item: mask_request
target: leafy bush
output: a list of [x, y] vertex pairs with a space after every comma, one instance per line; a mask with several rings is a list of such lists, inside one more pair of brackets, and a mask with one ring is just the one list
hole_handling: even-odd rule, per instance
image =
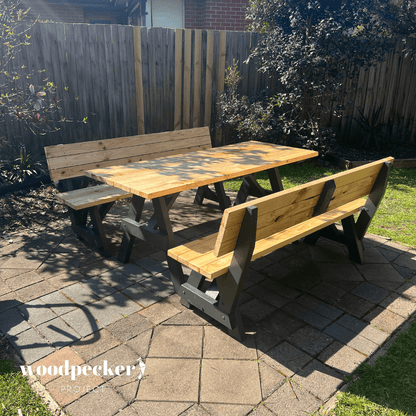
[[359, 130], [359, 145], [362, 147], [367, 149], [373, 146], [377, 149], [379, 149], [381, 140], [385, 139], [384, 131], [388, 125], [387, 123], [380, 123], [380, 115], [382, 110], [382, 106], [377, 107], [379, 108], [374, 108], [369, 116], [365, 116], [363, 108], [358, 108], [359, 117], [353, 117], [357, 123]]
[[219, 122], [220, 126], [225, 128], [240, 141], [250, 140], [271, 141], [270, 132], [277, 127], [275, 120], [275, 107], [282, 104], [274, 97], [269, 97], [265, 91], [249, 98], [245, 96], [240, 97], [237, 91], [241, 78], [237, 69], [238, 65], [234, 61], [233, 65], [227, 68], [225, 82], [226, 88], [222, 94], [218, 104], [220, 117]]
[[[52, 131], [56, 129], [55, 125], [52, 121], [60, 121], [58, 102], [56, 95], [56, 87], [52, 81], [45, 79], [41, 85], [35, 85], [30, 81], [35, 78], [36, 72], [43, 73], [43, 69], [36, 71], [29, 71], [24, 65], [16, 70], [13, 62], [17, 55], [22, 49], [30, 46], [29, 30], [35, 23], [27, 18], [27, 11], [20, 8], [20, 0], [0, 0], [0, 123], [5, 120], [16, 122], [35, 134], [43, 134], [47, 131]], [[14, 138], [8, 137], [9, 141]]]
[[[219, 106], [219, 112], [222, 124], [234, 129], [238, 138], [246, 137], [248, 132], [253, 131], [277, 142], [284, 142], [317, 149], [325, 153], [334, 141], [335, 133], [321, 121], [331, 116], [341, 116], [345, 109], [335, 105], [347, 91], [343, 87], [343, 81], [347, 76], [354, 79], [360, 66], [366, 68], [379, 62], [404, 34], [415, 34], [415, 2], [409, 0], [392, 3], [379, 0], [341, 0], [337, 1], [321, 0], [251, 0], [247, 18], [252, 21], [250, 29], [261, 34], [259, 42], [247, 60], [257, 59], [259, 63], [258, 71], [266, 72], [280, 81], [279, 91], [262, 92], [255, 97], [235, 97], [235, 81], [228, 82], [226, 91]], [[229, 75], [236, 71], [230, 68]]]
[[29, 178], [41, 174], [45, 173], [45, 168], [41, 161], [27, 153], [25, 145], [21, 143], [17, 145], [14, 145], [7, 142], [3, 144], [0, 161], [0, 184], [3, 183], [7, 184], [20, 183]]

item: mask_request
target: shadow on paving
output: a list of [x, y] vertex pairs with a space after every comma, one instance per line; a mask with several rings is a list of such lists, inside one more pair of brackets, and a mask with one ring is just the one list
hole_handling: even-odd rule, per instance
[[[201, 312], [183, 307], [170, 282], [165, 254], [155, 248], [136, 242], [129, 264], [122, 264], [113, 257], [106, 259], [77, 240], [66, 225], [65, 229], [34, 236], [28, 235], [12, 236], [13, 243], [3, 242], [0, 248], [0, 328], [28, 365], [70, 348], [82, 357], [82, 363], [94, 364], [106, 359], [118, 365], [131, 365], [140, 356], [146, 361], [147, 371], [163, 375], [158, 365], [161, 360], [173, 366], [178, 361], [183, 368], [199, 359], [195, 373], [196, 393], [180, 392], [174, 401], [207, 404], [211, 403], [256, 406], [262, 401], [269, 412], [277, 413], [287, 405], [288, 415], [296, 412], [315, 411], [344, 384], [344, 377], [377, 352], [386, 340], [416, 312], [416, 253], [375, 236], [366, 236], [363, 266], [350, 262], [343, 246], [321, 239], [315, 247], [300, 243], [287, 246], [253, 262], [247, 275], [240, 299], [240, 308], [246, 330], [246, 339], [242, 344], [229, 337], [225, 329]], [[212, 221], [201, 224], [195, 222], [195, 212], [172, 210], [171, 214], [177, 242], [184, 242], [218, 230], [220, 211], [203, 208], [201, 217]], [[247, 400], [242, 396], [236, 402], [207, 385], [214, 375], [213, 365], [233, 385], [232, 374], [249, 374], [258, 390], [258, 396], [247, 392]], [[129, 390], [113, 380], [102, 381], [121, 395], [124, 404], [171, 401], [166, 392], [152, 386], [146, 377]], [[109, 215], [105, 229], [112, 239], [112, 248], [115, 255], [122, 236], [118, 226], [121, 218]], [[52, 393], [61, 406], [69, 406], [70, 414], [77, 414], [76, 405], [87, 400], [84, 396], [68, 399]], [[47, 381], [46, 387], [52, 386], [55, 381]]]

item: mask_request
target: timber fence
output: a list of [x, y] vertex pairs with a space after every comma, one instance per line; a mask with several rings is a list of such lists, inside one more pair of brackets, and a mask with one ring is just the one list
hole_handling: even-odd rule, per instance
[[[12, 142], [24, 142], [30, 153], [43, 154], [43, 147], [47, 145], [127, 136], [209, 125], [213, 127], [216, 115], [216, 105], [219, 95], [224, 89], [225, 69], [236, 61], [242, 80], [238, 90], [241, 95], [250, 95], [266, 88], [274, 92], [279, 84], [275, 79], [257, 71], [257, 62], [253, 59], [247, 64], [243, 63], [257, 43], [259, 34], [240, 32], [136, 27], [119, 25], [38, 23], [31, 30], [30, 46], [23, 48], [14, 61], [14, 68], [25, 67], [27, 71], [35, 73], [34, 84], [48, 78], [57, 85], [63, 115], [69, 122], [54, 122], [60, 131], [42, 137], [25, 133], [18, 123], [8, 120], [0, 125], [0, 136], [4, 135]], [[354, 136], [355, 130], [352, 116], [357, 114], [357, 108], [362, 108], [369, 115], [374, 107], [382, 106], [382, 123], [393, 122], [398, 136], [407, 132], [407, 141], [414, 141], [416, 126], [416, 87], [415, 62], [403, 54], [401, 45], [389, 54], [384, 62], [367, 71], [360, 70], [357, 86], [346, 95], [344, 104], [352, 102], [344, 119], [328, 118], [327, 123], [340, 125], [344, 133]], [[213, 139], [215, 146], [221, 142], [215, 133]], [[346, 89], [351, 81], [345, 80]]]
[[[43, 147], [47, 145], [110, 138], [212, 125], [216, 114], [216, 105], [219, 95], [224, 89], [225, 68], [236, 61], [243, 79], [239, 92], [244, 95], [253, 94], [264, 88], [273, 88], [274, 81], [266, 75], [257, 73], [255, 60], [246, 66], [243, 62], [257, 43], [258, 37], [256, 33], [136, 27], [119, 25], [40, 23], [31, 28], [31, 44], [23, 49], [13, 62], [14, 68], [26, 67], [26, 71], [35, 73], [31, 83], [36, 84], [47, 78], [56, 84], [63, 115], [67, 121], [54, 123], [61, 130], [41, 137], [25, 133], [19, 124], [9, 120], [1, 127], [10, 141], [23, 141], [31, 152], [43, 152]], [[85, 123], [79, 122], [87, 118]]]

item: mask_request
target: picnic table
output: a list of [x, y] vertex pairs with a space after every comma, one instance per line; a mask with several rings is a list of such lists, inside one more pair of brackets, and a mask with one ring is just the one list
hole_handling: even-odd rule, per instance
[[[304, 149], [253, 141], [240, 143], [183, 154], [170, 156], [90, 170], [86, 172], [87, 176], [133, 194], [131, 216], [122, 220], [122, 227], [124, 234], [117, 259], [125, 263], [129, 261], [135, 238], [141, 239], [166, 251], [176, 245], [169, 216], [169, 211], [181, 191], [199, 188], [196, 200], [200, 204], [205, 196], [218, 200], [222, 210], [230, 206], [230, 202], [225, 194], [222, 182], [229, 179], [245, 177], [235, 202], [239, 204], [244, 202], [250, 194], [256, 196], [263, 196], [269, 193], [257, 183], [256, 174], [262, 171], [267, 171], [273, 193], [283, 189], [278, 171], [278, 167], [318, 156], [317, 152]], [[144, 205], [146, 199], [152, 200], [154, 214], [146, 224], [140, 222]], [[212, 196], [212, 191], [208, 190], [208, 185], [215, 185], [216, 195]]]

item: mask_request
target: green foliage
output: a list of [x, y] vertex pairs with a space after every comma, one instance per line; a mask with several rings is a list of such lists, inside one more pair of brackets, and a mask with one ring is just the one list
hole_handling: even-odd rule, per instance
[[[318, 166], [316, 164], [305, 162], [305, 163], [294, 165], [287, 165], [279, 167], [279, 171], [284, 189], [288, 189], [311, 181], [322, 177], [329, 176], [337, 172], [336, 170], [328, 167]], [[226, 191], [238, 191], [242, 183], [242, 179], [237, 179], [224, 182], [224, 187]], [[257, 174], [256, 178], [258, 182], [263, 188], [271, 190], [270, 183], [266, 172], [261, 172]]]
[[374, 146], [378, 150], [380, 147], [380, 142], [385, 136], [383, 133], [388, 124], [379, 122], [380, 116], [382, 110], [382, 106], [378, 107], [379, 108], [374, 108], [369, 116], [365, 116], [364, 111], [361, 107], [357, 109], [359, 113], [360, 117], [354, 118], [358, 125], [360, 132], [361, 139], [360, 146], [368, 149]]
[[[341, 116], [345, 109], [333, 104], [340, 101], [348, 91], [342, 86], [346, 75], [354, 80], [360, 66], [367, 68], [384, 59], [385, 54], [403, 38], [403, 34], [414, 34], [414, 20], [415, 2], [406, 0], [395, 2], [393, 7], [389, 2], [378, 0], [340, 0], [336, 1], [322, 0], [251, 0], [247, 16], [251, 23], [250, 29], [263, 34], [248, 59], [259, 62], [258, 71], [265, 72], [281, 81], [278, 91], [266, 91], [254, 97], [244, 97], [238, 100], [232, 92], [223, 95], [219, 110], [223, 125], [235, 130], [238, 138], [245, 137], [250, 130], [266, 132], [266, 139], [281, 143], [293, 144], [318, 150], [324, 154], [334, 141], [334, 132], [326, 128], [322, 121], [330, 116]], [[232, 91], [236, 86], [228, 82], [227, 88]], [[275, 105], [270, 110], [270, 99]], [[259, 115], [266, 115], [263, 120]], [[351, 83], [352, 90], [355, 85]]]
[[386, 356], [379, 357], [375, 365], [363, 365], [358, 369], [359, 379], [351, 385], [348, 391], [353, 394], [358, 394], [364, 396], [368, 399], [381, 405], [405, 412], [414, 413], [416, 406], [416, 386], [415, 382], [416, 376], [416, 357], [413, 350], [416, 346], [416, 323], [413, 322], [409, 330], [405, 333], [400, 334], [389, 349]]
[[375, 234], [384, 236], [411, 247], [416, 248], [416, 221], [415, 223], [416, 211], [415, 205], [416, 197], [416, 169], [391, 169], [389, 177], [386, 192], [383, 198], [376, 214], [369, 228], [368, 232]]
[[[407, 414], [395, 409], [388, 408], [373, 402], [362, 396], [346, 393], [341, 393], [338, 397], [338, 402], [336, 408], [330, 412], [327, 416], [406, 416]], [[316, 416], [320, 416], [320, 413], [316, 413]]]
[[27, 153], [25, 145], [21, 143], [17, 146], [6, 143], [2, 150], [0, 158], [0, 184], [3, 182], [7, 184], [12, 184], [18, 182], [22, 182], [30, 177], [44, 173], [45, 171], [44, 167], [40, 161]]
[[[16, 68], [14, 62], [17, 55], [22, 49], [30, 45], [29, 29], [36, 23], [29, 20], [27, 16], [28, 10], [22, 10], [20, 0], [0, 0], [0, 123], [4, 120], [16, 122], [35, 134], [43, 134], [48, 131], [53, 131], [57, 129], [51, 121], [60, 119], [58, 101], [56, 94], [56, 87], [52, 81], [45, 78], [39, 86], [30, 80], [37, 78], [37, 73], [43, 73], [44, 69], [28, 72], [26, 67]], [[10, 143], [14, 138], [8, 137]]]
[[234, 62], [233, 65], [227, 68], [225, 81], [226, 87], [218, 104], [220, 118], [219, 123], [221, 127], [226, 127], [234, 133], [238, 141], [252, 140], [269, 141], [269, 134], [275, 125], [275, 107], [282, 104], [274, 97], [269, 97], [263, 92], [258, 95], [249, 98], [245, 96], [240, 97], [237, 92], [241, 77], [237, 69], [237, 63]]
[[6, 416], [17, 416], [19, 409], [23, 415], [50, 416], [51, 414], [47, 409], [47, 405], [35, 393], [30, 387], [27, 380], [20, 372], [13, 369], [13, 363], [9, 360], [0, 360], [0, 414]]
[[407, 332], [399, 334], [385, 356], [379, 357], [374, 365], [362, 364], [355, 373], [356, 380], [351, 384], [346, 393], [340, 394], [337, 405], [327, 416], [365, 416], [369, 415], [392, 416], [399, 416], [414, 415], [416, 407], [416, 385], [414, 381], [416, 377], [416, 357], [414, 353], [416, 346], [416, 322], [413, 322]]

